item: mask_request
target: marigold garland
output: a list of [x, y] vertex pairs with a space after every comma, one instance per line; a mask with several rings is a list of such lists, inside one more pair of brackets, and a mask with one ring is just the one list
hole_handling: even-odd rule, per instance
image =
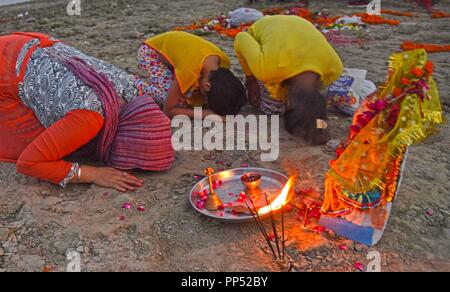
[[412, 17], [415, 15], [413, 14], [408, 12], [404, 12], [389, 10], [382, 9], [381, 12], [381, 14], [388, 14], [396, 16], [399, 16]]
[[396, 20], [387, 19], [377, 15], [370, 15], [366, 13], [360, 13], [355, 15], [360, 17], [364, 23], [371, 24], [388, 24], [394, 26], [396, 26], [400, 24], [400, 21]]
[[[329, 30], [341, 27], [342, 25], [336, 24], [336, 21], [342, 16], [335, 16], [331, 17], [320, 13], [314, 13], [308, 9], [304, 8], [296, 7], [287, 8], [275, 7], [274, 8], [270, 8], [263, 11], [263, 15], [295, 15], [303, 18], [311, 22], [321, 29], [325, 29]], [[204, 29], [206, 31], [214, 31], [221, 35], [225, 35], [229, 37], [234, 38], [238, 33], [247, 29], [253, 23], [244, 24], [237, 28], [230, 27], [226, 15], [222, 14], [213, 18], [200, 20], [187, 26], [176, 27], [174, 30], [181, 31], [192, 31]], [[379, 24], [398, 25], [401, 21], [388, 19], [374, 15], [369, 15], [365, 13], [360, 14], [350, 15], [353, 16], [357, 16], [361, 17], [361, 21], [366, 24]], [[394, 11], [385, 10], [386, 14], [408, 16], [411, 14]], [[360, 28], [362, 25], [350, 24], [345, 27], [356, 29]]]
[[417, 43], [412, 42], [407, 40], [400, 46], [403, 51], [407, 51], [417, 49], [425, 49], [428, 53], [445, 52], [449, 52], [450, 50], [450, 45], [439, 45], [435, 44]]
[[431, 16], [433, 18], [445, 18], [450, 17], [450, 13], [446, 13], [441, 11], [435, 11], [437, 12], [433, 12]]

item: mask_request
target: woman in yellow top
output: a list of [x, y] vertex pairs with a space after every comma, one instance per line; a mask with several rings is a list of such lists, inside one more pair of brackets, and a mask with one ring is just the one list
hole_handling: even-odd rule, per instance
[[329, 134], [326, 128], [326, 100], [320, 93], [322, 85], [328, 85], [338, 79], [343, 70], [343, 65], [338, 55], [319, 30], [315, 28], [313, 24], [304, 19], [297, 16], [290, 16], [278, 15], [276, 16], [265, 16], [253, 24], [248, 31], [238, 34], [235, 41], [235, 48], [240, 62], [247, 77], [246, 82], [250, 103], [261, 108], [266, 114], [282, 114], [286, 112], [286, 129], [293, 134], [299, 134], [314, 144], [323, 144], [328, 140]]
[[213, 113], [224, 116], [230, 114], [236, 114], [246, 102], [246, 90], [241, 81], [229, 70], [230, 64], [230, 59], [222, 50], [212, 43], [192, 34], [177, 31], [162, 34], [146, 40], [139, 50], [139, 68], [147, 72], [146, 80], [136, 78], [136, 87], [143, 93], [151, 94], [164, 110], [169, 117], [173, 117], [177, 115], [186, 115], [193, 118], [194, 114], [193, 107], [207, 105], [209, 110], [203, 110], [203, 117]]

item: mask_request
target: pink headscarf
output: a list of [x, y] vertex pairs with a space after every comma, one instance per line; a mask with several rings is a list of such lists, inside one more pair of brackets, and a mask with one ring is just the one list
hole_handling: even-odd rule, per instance
[[94, 141], [82, 149], [80, 153], [85, 154], [91, 153], [99, 160], [113, 167], [123, 169], [139, 169], [157, 171], [163, 171], [170, 168], [174, 160], [174, 151], [171, 144], [171, 137], [172, 133], [170, 119], [161, 111], [159, 107], [150, 96], [139, 96], [121, 107], [118, 96], [112, 84], [104, 74], [97, 72], [83, 60], [75, 57], [65, 60], [66, 67], [95, 92], [103, 104], [105, 122], [102, 130]]

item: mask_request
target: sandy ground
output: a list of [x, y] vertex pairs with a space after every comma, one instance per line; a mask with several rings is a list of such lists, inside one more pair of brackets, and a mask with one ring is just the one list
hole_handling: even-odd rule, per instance
[[[95, 186], [71, 186], [65, 189], [16, 174], [13, 164], [0, 164], [0, 271], [64, 271], [68, 262], [65, 254], [72, 249], [81, 253], [82, 271], [279, 271], [280, 267], [273, 262], [254, 224], [230, 225], [211, 221], [193, 211], [186, 200], [188, 192], [195, 183], [193, 176], [207, 166], [216, 166], [215, 161], [224, 160], [236, 168], [243, 163], [298, 174], [300, 188], [315, 188], [320, 194], [328, 161], [333, 158], [332, 151], [324, 147], [311, 147], [281, 131], [281, 158], [274, 163], [260, 163], [259, 152], [179, 152], [173, 170], [163, 174], [138, 173], [145, 181], [145, 187], [133, 193], [122, 194]], [[327, 232], [319, 234], [311, 229], [303, 229], [295, 210], [290, 213], [287, 224], [288, 254], [298, 271], [355, 271], [354, 262], [368, 263], [366, 256], [369, 251], [381, 252], [383, 271], [450, 271], [450, 162], [450, 126], [444, 125], [440, 132], [423, 143], [411, 148], [411, 154], [407, 162], [403, 184], [384, 238], [376, 247], [370, 249]], [[98, 0], [94, 1], [82, 1], [82, 17], [68, 17], [65, 12], [66, 1], [43, 1], [0, 8], [0, 34], [16, 31], [39, 31], [52, 34], [70, 44], [136, 74], [136, 52], [141, 41], [147, 36], [163, 32], [203, 17], [240, 7], [245, 3], [240, 0], [213, 1], [199, 0], [146, 1], [142, 0]], [[368, 78], [379, 84], [385, 79], [388, 58], [405, 39], [435, 43], [450, 43], [450, 23], [449, 19], [433, 20], [419, 11], [416, 18], [395, 17], [403, 22], [397, 29], [389, 26], [370, 26], [370, 31], [348, 32], [348, 36], [355, 36], [365, 41], [363, 46], [336, 46], [346, 66], [367, 69], [369, 73]], [[447, 117], [450, 109], [450, 54], [438, 53], [429, 56], [436, 65], [436, 75]], [[333, 138], [343, 140], [351, 119], [331, 111]], [[342, 1], [313, 1], [311, 9], [327, 8], [332, 14], [350, 13]], [[232, 40], [211, 34], [206, 37], [222, 46], [232, 56], [236, 71], [241, 73], [232, 48]], [[402, 1], [384, 1], [385, 8], [409, 11], [414, 8]], [[128, 211], [124, 213], [120, 206], [127, 201], [145, 205], [145, 212]], [[440, 5], [441, 9], [450, 8], [450, 0], [444, 0]], [[344, 244], [350, 248], [342, 252], [338, 247]], [[123, 214], [127, 217], [123, 222], [116, 218]], [[17, 18], [17, 14], [26, 12], [28, 16]], [[255, 7], [270, 5], [262, 3]]]

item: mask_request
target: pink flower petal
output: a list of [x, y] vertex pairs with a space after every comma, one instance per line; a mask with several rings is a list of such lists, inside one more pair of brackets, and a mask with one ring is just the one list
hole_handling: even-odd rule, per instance
[[365, 267], [362, 263], [358, 262], [355, 262], [354, 267], [356, 269], [363, 272], [365, 271]]
[[197, 208], [201, 210], [203, 210], [205, 207], [205, 202], [201, 201], [198, 201], [196, 204]]
[[145, 211], [145, 210], [144, 206], [140, 205], [142, 206], [138, 206], [137, 209], [140, 213], [141, 212]]
[[326, 231], [326, 228], [322, 226], [317, 226], [314, 228], [314, 232], [315, 231], [320, 234], [321, 234]]
[[345, 251], [348, 250], [348, 246], [344, 245], [340, 245], [339, 248], [341, 251]]
[[201, 180], [201, 177], [197, 175], [196, 176], [195, 174], [194, 179], [198, 181]]
[[131, 209], [132, 208], [132, 204], [128, 202], [127, 202], [122, 205], [122, 209]]
[[121, 221], [124, 221], [125, 220], [125, 216], [124, 215], [120, 215], [120, 217], [119, 215], [117, 219]]
[[245, 168], [249, 167], [249, 164], [248, 163], [244, 163], [240, 166]]

